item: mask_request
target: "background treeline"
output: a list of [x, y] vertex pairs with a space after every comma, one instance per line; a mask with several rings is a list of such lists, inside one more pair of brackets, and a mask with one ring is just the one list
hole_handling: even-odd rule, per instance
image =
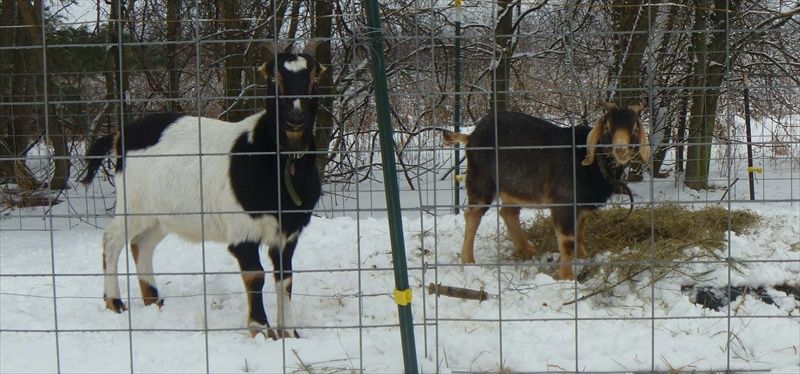
[[[701, 0], [697, 1], [464, 1], [460, 15], [449, 1], [381, 1], [394, 125], [403, 175], [413, 189], [413, 177], [437, 166], [409, 150], [435, 146], [433, 127], [452, 127], [454, 98], [459, 93], [466, 125], [493, 109], [523, 111], [568, 124], [591, 123], [599, 113], [595, 103], [602, 98], [622, 105], [643, 104], [653, 143], [658, 177], [673, 176], [691, 188], [708, 188], [712, 143], [743, 142], [743, 131], [729, 119], [743, 111], [743, 90], [748, 87], [753, 115], [777, 124], [767, 142], [781, 155], [797, 158], [800, 88], [800, 1]], [[317, 143], [329, 152], [320, 165], [328, 182], [371, 178], [380, 161], [372, 151], [376, 144], [366, 24], [360, 1], [162, 0], [47, 1], [1, 0], [0, 15], [0, 178], [5, 194], [45, 189], [58, 190], [68, 187], [85, 139], [109, 132], [146, 112], [170, 110], [236, 121], [260, 109], [261, 78], [256, 70], [264, 61], [264, 39], [276, 39], [300, 49], [308, 38], [328, 39], [317, 56], [328, 69], [322, 80], [322, 108], [319, 112]], [[462, 90], [454, 92], [455, 22], [461, 20]], [[88, 4], [98, 10], [96, 19], [76, 21], [71, 12]], [[46, 143], [44, 154], [35, 148]]]

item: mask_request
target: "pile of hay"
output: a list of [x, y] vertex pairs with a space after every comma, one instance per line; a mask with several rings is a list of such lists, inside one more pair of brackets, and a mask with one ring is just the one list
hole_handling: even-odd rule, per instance
[[[616, 208], [598, 210], [587, 214], [585, 225], [586, 251], [593, 256], [601, 252], [610, 252], [604, 260], [603, 283], [624, 281], [652, 268], [655, 274], [650, 279], [654, 281], [660, 279], [675, 268], [679, 262], [703, 256], [717, 258], [715, 252], [723, 247], [729, 230], [739, 234], [745, 233], [759, 223], [761, 217], [748, 210], [728, 210], [723, 207], [709, 207], [699, 210], [692, 210], [676, 205], [660, 205], [634, 209], [627, 219], [628, 209]], [[527, 232], [528, 238], [540, 252], [558, 252], [552, 221], [549, 216], [540, 215], [531, 222]], [[683, 249], [694, 247], [702, 249], [700, 256], [696, 251], [689, 253]], [[614, 280], [610, 280], [611, 273], [616, 273]]]

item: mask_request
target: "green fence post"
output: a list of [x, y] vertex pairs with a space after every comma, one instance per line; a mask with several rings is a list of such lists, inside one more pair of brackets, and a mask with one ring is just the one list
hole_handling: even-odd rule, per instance
[[396, 288], [394, 293], [398, 308], [404, 366], [406, 373], [418, 373], [411, 303], [411, 291], [409, 287], [399, 196], [394, 148], [393, 133], [391, 124], [385, 66], [383, 51], [384, 42], [380, 24], [378, 4], [378, 0], [370, 0], [365, 2], [368, 31], [371, 42], [371, 50], [375, 95], [383, 172], [390, 230], [390, 235]]
[[[454, 50], [455, 48], [454, 87], [455, 92], [454, 99], [454, 131], [459, 134], [461, 123], [461, 97], [460, 93], [462, 76], [461, 75], [461, 21], [462, 17], [461, 10], [461, 0], [455, 0], [456, 13], [455, 32], [455, 41]], [[454, 173], [454, 212], [459, 214], [460, 196], [460, 169], [458, 164], [460, 160], [460, 144], [455, 144], [455, 161], [456, 165]]]

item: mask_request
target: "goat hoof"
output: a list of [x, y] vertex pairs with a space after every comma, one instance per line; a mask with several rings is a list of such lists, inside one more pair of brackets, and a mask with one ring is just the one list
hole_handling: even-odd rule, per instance
[[268, 324], [262, 324], [254, 321], [250, 321], [248, 325], [249, 332], [251, 338], [255, 338], [258, 334], [264, 335], [265, 338], [269, 338], [275, 340], [274, 334], [272, 330]]
[[164, 299], [160, 298], [156, 299], [157, 298], [146, 298], [143, 300], [145, 306], [152, 305], [150, 304], [155, 304], [160, 309], [164, 304]]
[[296, 331], [297, 330], [288, 330], [281, 328], [277, 328], [275, 329], [270, 329], [269, 331], [270, 337], [274, 340], [282, 339], [287, 338], [299, 338], [299, 336]]
[[589, 268], [585, 268], [577, 275], [576, 280], [580, 283], [581, 283], [587, 280], [591, 274], [591, 270]]
[[515, 251], [514, 253], [514, 257], [520, 260], [529, 260], [535, 257], [536, 253], [536, 252], [533, 248], [529, 248], [529, 249], [522, 251]]
[[126, 306], [122, 300], [118, 298], [106, 298], [105, 300], [107, 309], [114, 311], [116, 313], [121, 313], [127, 310]]
[[462, 263], [465, 264], [471, 264], [475, 263], [474, 257], [472, 256], [462, 256]]
[[565, 281], [571, 281], [575, 280], [574, 273], [570, 270], [572, 269], [568, 270], [565, 271], [560, 269], [561, 270], [558, 270], [556, 275], [555, 278], [556, 280]]

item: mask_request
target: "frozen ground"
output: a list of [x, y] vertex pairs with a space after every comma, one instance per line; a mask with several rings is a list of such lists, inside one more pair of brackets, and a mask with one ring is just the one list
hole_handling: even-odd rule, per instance
[[[235, 261], [222, 244], [206, 243], [203, 247], [169, 236], [156, 251], [155, 265], [161, 293], [167, 298], [163, 309], [142, 306], [135, 276], [122, 278], [123, 295], [129, 296], [130, 311], [117, 315], [103, 308], [100, 256], [100, 243], [112, 188], [104, 182], [85, 192], [82, 186], [68, 192], [69, 200], [47, 213], [41, 208], [6, 211], [0, 223], [0, 372], [4, 373], [229, 372], [403, 372], [396, 308], [390, 296], [393, 288], [388, 226], [381, 213], [383, 192], [380, 184], [363, 185], [358, 200], [323, 198], [319, 214], [304, 232], [294, 259], [294, 291], [295, 319], [302, 338], [276, 341], [250, 337], [245, 329], [246, 301]], [[483, 220], [476, 245], [477, 266], [461, 266], [458, 258], [463, 232], [463, 218], [453, 213], [448, 181], [403, 193], [405, 238], [410, 269], [418, 356], [422, 372], [500, 372], [535, 371], [764, 370], [779, 373], [800, 373], [800, 302], [771, 286], [800, 283], [800, 179], [795, 161], [763, 161], [765, 173], [758, 177], [756, 202], [747, 202], [746, 174], [741, 163], [732, 166], [730, 177], [719, 177], [713, 184], [726, 187], [739, 177], [726, 195], [723, 187], [700, 193], [675, 186], [672, 178], [632, 184], [638, 203], [674, 202], [697, 209], [713, 204], [753, 210], [766, 218], [758, 229], [742, 235], [732, 234], [720, 254], [744, 264], [740, 273], [721, 263], [686, 263], [686, 271], [709, 271], [703, 285], [764, 287], [777, 304], [771, 306], [751, 296], [740, 297], [718, 312], [693, 304], [680, 288], [691, 280], [677, 274], [646, 288], [643, 282], [622, 284], [610, 295], [598, 295], [577, 303], [568, 303], [587, 293], [588, 285], [554, 280], [545, 261], [514, 262], [510, 259], [511, 247], [493, 210]], [[432, 297], [423, 290], [431, 282], [486, 291], [493, 297], [484, 302]], [[271, 285], [265, 287], [269, 319], [275, 321], [275, 300]], [[134, 272], [132, 260], [126, 259], [120, 267]], [[727, 165], [716, 165], [715, 173], [727, 170]], [[96, 198], [102, 188], [107, 199]], [[362, 212], [347, 211], [357, 204]], [[627, 199], [615, 198], [613, 202], [625, 204]]]

